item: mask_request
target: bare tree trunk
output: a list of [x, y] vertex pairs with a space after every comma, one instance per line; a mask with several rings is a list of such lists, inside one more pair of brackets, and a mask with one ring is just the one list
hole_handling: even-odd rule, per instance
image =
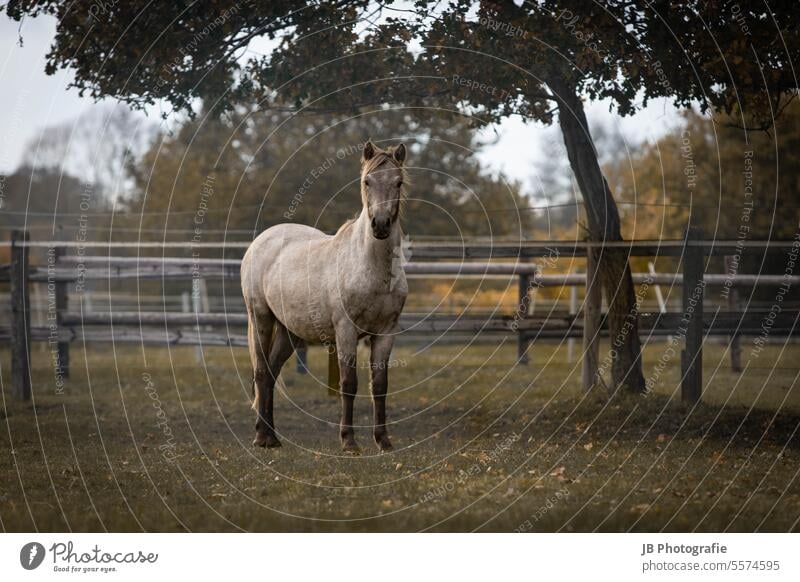
[[[621, 241], [620, 221], [618, 209], [602, 172], [586, 118], [582, 102], [575, 87], [561, 79], [552, 79], [547, 82], [559, 102], [559, 121], [571, 166], [585, 203], [588, 220], [589, 239], [596, 242]], [[602, 247], [597, 254], [600, 281], [608, 303], [608, 321], [612, 353], [612, 380], [615, 388], [640, 394], [646, 390], [641, 361], [641, 346], [638, 333], [638, 317], [634, 287], [625, 249], [613, 249]]]

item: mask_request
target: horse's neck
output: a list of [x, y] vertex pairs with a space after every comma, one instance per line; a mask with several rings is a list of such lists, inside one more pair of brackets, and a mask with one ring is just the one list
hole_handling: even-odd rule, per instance
[[394, 222], [390, 235], [387, 239], [381, 240], [377, 239], [373, 236], [367, 211], [363, 210], [353, 225], [351, 232], [352, 239], [351, 241], [352, 247], [357, 255], [357, 262], [370, 272], [377, 275], [390, 273], [398, 250], [402, 241], [402, 232], [398, 221]]

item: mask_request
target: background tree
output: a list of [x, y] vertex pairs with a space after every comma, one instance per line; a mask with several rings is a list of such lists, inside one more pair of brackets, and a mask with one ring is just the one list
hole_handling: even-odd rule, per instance
[[528, 234], [527, 200], [520, 194], [519, 185], [489, 173], [477, 160], [476, 153], [482, 147], [475, 132], [460, 116], [449, 113], [428, 116], [423, 124], [405, 110], [379, 110], [359, 116], [298, 116], [272, 111], [244, 110], [210, 119], [202, 115], [173, 134], [156, 141], [134, 169], [135, 195], [127, 201], [130, 209], [147, 229], [168, 233], [171, 229], [231, 231], [243, 229], [253, 234], [277, 223], [291, 221], [315, 225], [331, 233], [361, 209], [358, 181], [362, 143], [369, 137], [386, 146], [403, 140], [410, 149], [407, 168], [412, 182], [403, 220], [404, 231], [417, 236], [434, 235], [508, 236], [517, 239]]
[[[608, 164], [604, 169], [620, 201], [632, 203], [622, 207], [626, 235], [635, 238], [674, 238], [679, 236], [691, 216], [711, 238], [732, 240], [789, 239], [795, 237], [800, 219], [800, 158], [800, 102], [792, 102], [769, 132], [748, 132], [737, 127], [738, 117], [722, 113], [709, 116], [689, 110], [675, 129], [654, 143], [644, 144], [629, 157]], [[783, 272], [785, 257], [764, 254], [761, 250], [743, 249], [737, 258], [739, 273]], [[774, 296], [774, 290], [756, 288], [754, 296]], [[714, 266], [721, 270], [725, 268], [721, 261]]]
[[[689, 110], [684, 114], [682, 122], [670, 132], [653, 143], [640, 145], [631, 155], [604, 166], [604, 171], [615, 179], [610, 182], [620, 201], [638, 204], [636, 219], [626, 220], [628, 236], [640, 238], [678, 237], [690, 215], [714, 238], [789, 239], [795, 236], [800, 215], [800, 102], [794, 102], [787, 107], [770, 132], [747, 132], [734, 126], [737, 118], [720, 113], [710, 116]], [[623, 216], [632, 214], [634, 210], [625, 210]]]
[[[22, 166], [6, 177], [3, 184], [3, 197], [0, 206], [0, 228], [9, 232], [13, 229], [24, 229], [33, 231], [36, 237], [42, 239], [63, 239], [73, 237], [82, 228], [88, 239], [92, 239], [97, 229], [102, 230], [108, 226], [108, 204], [105, 198], [95, 186], [57, 168]], [[31, 249], [33, 261], [45, 262], [46, 249]], [[10, 250], [7, 246], [0, 255], [0, 262], [9, 262]]]
[[30, 225], [50, 225], [55, 231], [62, 216], [80, 215], [82, 197], [87, 197], [93, 203], [84, 206], [86, 213], [104, 211], [106, 207], [91, 186], [67, 173], [45, 167], [36, 169], [23, 165], [5, 179], [5, 196], [0, 219], [7, 228], [20, 228]]
[[38, 169], [61, 170], [83, 180], [109, 199], [124, 196], [130, 186], [128, 169], [148, 146], [155, 134], [155, 125], [143, 116], [134, 115], [128, 106], [119, 104], [105, 106], [93, 111], [85, 113], [73, 120], [45, 128], [39, 136], [28, 143], [22, 157], [22, 165]]

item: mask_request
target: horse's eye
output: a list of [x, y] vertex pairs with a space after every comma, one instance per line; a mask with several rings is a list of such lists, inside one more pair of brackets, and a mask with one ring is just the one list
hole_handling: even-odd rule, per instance
[[371, 184], [369, 179], [367, 177], [364, 181], [364, 184], [369, 187]]

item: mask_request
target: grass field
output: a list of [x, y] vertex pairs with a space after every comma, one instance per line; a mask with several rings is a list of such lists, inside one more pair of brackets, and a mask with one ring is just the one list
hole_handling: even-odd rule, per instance
[[[254, 417], [249, 407], [250, 372], [245, 349], [210, 348], [197, 363], [194, 348], [175, 349], [101, 345], [72, 350], [72, 376], [59, 391], [45, 346], [34, 346], [34, 405], [10, 397], [7, 347], [1, 353], [3, 388], [3, 424], [0, 440], [0, 520], [3, 530], [209, 531], [214, 530], [305, 531], [654, 531], [784, 531], [800, 529], [800, 438], [800, 392], [797, 385], [800, 346], [770, 346], [741, 375], [732, 373], [722, 347], [706, 346], [704, 375], [708, 385], [703, 403], [692, 410], [677, 400], [678, 361], [669, 361], [651, 396], [608, 398], [601, 394], [583, 395], [579, 388], [580, 364], [566, 364], [565, 349], [537, 342], [530, 367], [514, 367], [515, 344], [501, 341], [492, 346], [436, 346], [419, 353], [409, 346], [395, 349], [388, 407], [395, 452], [379, 455], [371, 442], [367, 371], [363, 368], [356, 408], [361, 457], [341, 456], [337, 439], [338, 401], [325, 393], [325, 354], [310, 350], [311, 375], [296, 374], [293, 359], [286, 366], [275, 412], [282, 450], [252, 449]], [[652, 377], [664, 352], [663, 342], [646, 348], [644, 372]], [[750, 359], [745, 339], [743, 361]]]

